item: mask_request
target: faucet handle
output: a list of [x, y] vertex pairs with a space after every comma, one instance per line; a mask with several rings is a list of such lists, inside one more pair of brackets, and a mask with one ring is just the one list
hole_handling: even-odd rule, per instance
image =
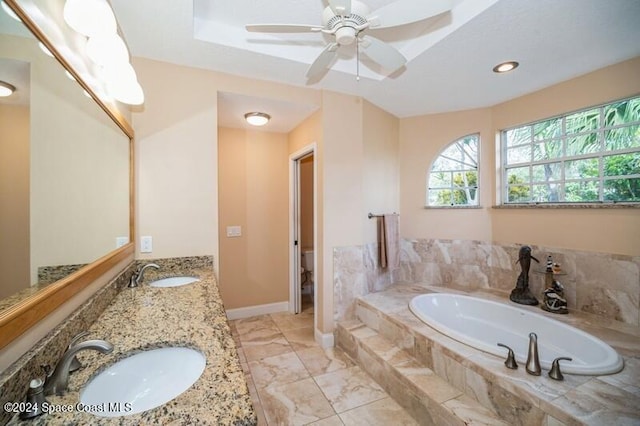
[[[83, 331], [72, 338], [71, 342], [69, 344], [68, 349], [70, 349], [81, 339], [89, 335], [91, 333], [87, 331]], [[75, 355], [70, 364], [69, 372], [73, 372], [79, 370], [83, 366], [77, 358]]]
[[24, 410], [20, 413], [19, 417], [24, 420], [36, 417], [45, 413], [44, 403], [46, 402], [44, 395], [44, 381], [38, 377], [30, 381], [29, 387], [24, 406]]
[[501, 343], [497, 343], [498, 346], [506, 348], [508, 352], [507, 358], [504, 363], [507, 368], [512, 369], [517, 369], [518, 365], [515, 359], [514, 353], [512, 349], [506, 345]]
[[568, 361], [572, 361], [572, 358], [568, 357], [557, 357], [552, 363], [552, 367], [550, 371], [549, 372], [549, 377], [555, 380], [561, 381], [564, 380], [564, 377], [560, 370], [559, 361], [564, 360]]

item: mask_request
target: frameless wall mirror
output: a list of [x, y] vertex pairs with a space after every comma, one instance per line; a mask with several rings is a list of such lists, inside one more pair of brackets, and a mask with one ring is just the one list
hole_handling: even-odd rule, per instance
[[[86, 285], [88, 272], [95, 275], [96, 261], [132, 253], [131, 158], [132, 133], [127, 122], [115, 114], [106, 114], [114, 109], [96, 101], [86, 90], [86, 83], [77, 81], [77, 74], [61, 67], [60, 54], [28, 16], [22, 16], [24, 23], [14, 20], [4, 11], [0, 11], [0, 80], [15, 88], [14, 94], [0, 98], [0, 269], [0, 347], [6, 346], [9, 333], [15, 338], [27, 326], [19, 315], [37, 320], [52, 310]], [[45, 42], [58, 58], [47, 55], [39, 42]], [[61, 9], [65, 1], [42, 2], [57, 5]]]

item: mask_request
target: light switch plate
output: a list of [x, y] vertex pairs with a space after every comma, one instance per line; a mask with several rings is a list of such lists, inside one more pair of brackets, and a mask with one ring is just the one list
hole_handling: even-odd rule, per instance
[[119, 248], [125, 245], [129, 242], [129, 238], [127, 237], [117, 237], [116, 240], [116, 248]]
[[150, 236], [142, 236], [141, 238], [140, 251], [142, 253], [151, 253], [152, 251], [152, 237]]
[[226, 231], [227, 238], [228, 237], [240, 237], [242, 234], [241, 226], [227, 226]]

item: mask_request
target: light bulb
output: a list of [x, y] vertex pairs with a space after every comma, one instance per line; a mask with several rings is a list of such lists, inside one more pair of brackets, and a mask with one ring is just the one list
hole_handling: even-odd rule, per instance
[[251, 112], [244, 115], [245, 119], [250, 125], [257, 126], [262, 126], [268, 123], [271, 117], [268, 114], [260, 112]]
[[101, 34], [115, 34], [117, 30], [117, 25], [115, 16], [111, 7], [106, 0], [67, 0], [64, 7], [63, 14], [65, 22], [76, 31], [88, 37], [95, 36]]
[[101, 34], [89, 38], [89, 39], [86, 45], [86, 53], [92, 61], [98, 65], [103, 66], [114, 63], [128, 63], [129, 59], [129, 53], [123, 39], [117, 34]]

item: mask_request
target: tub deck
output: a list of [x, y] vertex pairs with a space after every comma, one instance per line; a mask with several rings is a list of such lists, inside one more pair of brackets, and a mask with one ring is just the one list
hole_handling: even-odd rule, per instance
[[[509, 295], [486, 291], [466, 292], [421, 284], [398, 284], [382, 292], [370, 294], [359, 299], [356, 306], [357, 319], [339, 324], [336, 342], [378, 380], [387, 385], [394, 382], [411, 390], [409, 398], [398, 396], [414, 406], [417, 417], [427, 412], [452, 414], [444, 424], [462, 424], [468, 421], [487, 424], [484, 409], [507, 424], [538, 425], [610, 424], [623, 425], [640, 425], [640, 328], [582, 313], [572, 313], [563, 316], [547, 313], [538, 307], [518, 306], [553, 318], [583, 330], [601, 339], [618, 351], [625, 361], [625, 368], [619, 373], [602, 376], [584, 376], [565, 374], [565, 380], [560, 382], [549, 379], [545, 369], [540, 377], [526, 374], [523, 364], [516, 370], [510, 370], [505, 367], [501, 358], [470, 347], [445, 336], [422, 322], [409, 311], [408, 303], [416, 295], [431, 292], [455, 292], [507, 303]], [[422, 394], [414, 385], [412, 377], [401, 374], [403, 369], [422, 376], [437, 375], [441, 382], [432, 381]], [[382, 339], [396, 348], [378, 357], [379, 363], [374, 362], [371, 356]], [[464, 404], [481, 408], [467, 409], [462, 418], [455, 413]], [[439, 385], [444, 396], [428, 399], [428, 394], [436, 393]], [[424, 407], [415, 407], [420, 400]]]

